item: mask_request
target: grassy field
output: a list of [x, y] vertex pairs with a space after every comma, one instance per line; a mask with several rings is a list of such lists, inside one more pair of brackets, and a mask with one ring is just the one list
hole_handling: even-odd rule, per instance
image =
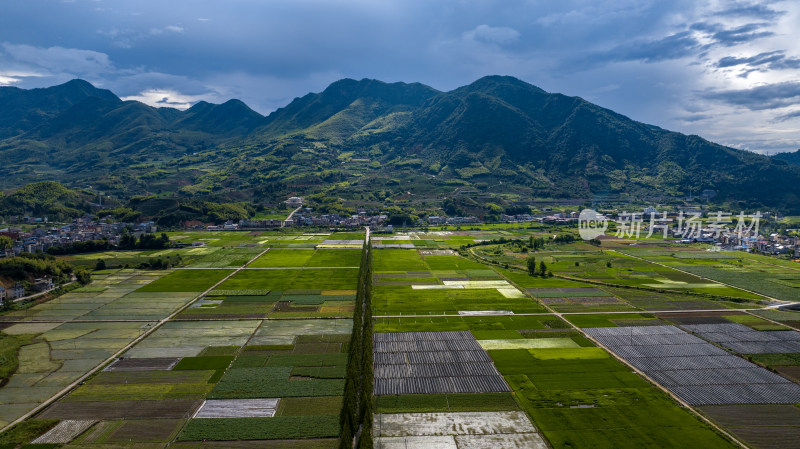
[[4, 385], [13, 373], [17, 371], [19, 364], [18, 354], [21, 347], [30, 344], [35, 335], [30, 334], [14, 335], [8, 335], [0, 331], [0, 385]]
[[171, 232], [167, 233], [171, 240], [180, 243], [191, 243], [196, 241], [203, 242], [207, 245], [213, 247], [230, 247], [249, 244], [256, 244], [259, 239], [246, 231], [204, 231], [182, 232]]
[[250, 265], [251, 268], [293, 267], [304, 267], [316, 250], [312, 249], [287, 249], [273, 248]]
[[[720, 282], [778, 299], [790, 301], [800, 297], [800, 264], [775, 258], [739, 252], [728, 252], [724, 251], [714, 252], [699, 251], [690, 248], [679, 251], [668, 251], [655, 252], [648, 250], [631, 249], [621, 250], [633, 255], [640, 255], [649, 260], [691, 273], [696, 276]], [[737, 297], [746, 298], [758, 297], [754, 295], [742, 293]], [[720, 294], [730, 295], [719, 290]]]
[[598, 348], [527, 350], [522, 349], [489, 351], [497, 367], [514, 390], [517, 399], [554, 447], [594, 448], [647, 447], [697, 447], [722, 448], [735, 447], [695, 417], [679, 407], [663, 393]]
[[157, 292], [202, 292], [214, 285], [232, 272], [231, 270], [199, 270], [184, 269], [177, 270], [141, 288], [137, 291], [142, 293]]
[[332, 437], [338, 436], [340, 430], [338, 413], [330, 415], [304, 416], [288, 416], [268, 418], [229, 418], [199, 419], [191, 420], [179, 435], [178, 440], [191, 441], [219, 440], [223, 441], [238, 440], [259, 440], [298, 439]]
[[315, 289], [324, 290], [348, 290], [354, 288], [358, 270], [350, 268], [339, 268], [335, 269], [296, 269], [274, 270], [245, 270], [238, 273], [217, 287], [222, 290], [278, 290], [282, 291]]

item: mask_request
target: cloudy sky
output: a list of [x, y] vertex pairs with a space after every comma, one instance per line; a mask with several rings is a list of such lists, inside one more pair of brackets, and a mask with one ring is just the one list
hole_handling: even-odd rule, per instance
[[635, 119], [739, 148], [770, 153], [800, 149], [800, 1], [662, 0], [200, 0], [3, 0], [0, 16], [0, 84], [25, 88], [49, 86], [75, 78], [83, 78], [124, 98], [139, 100], [149, 104], [184, 108], [201, 99], [218, 103], [236, 97], [264, 115], [309, 92], [318, 92], [337, 79], [348, 77], [424, 83], [440, 90], [450, 90], [490, 74], [512, 75], [549, 91], [579, 96]]

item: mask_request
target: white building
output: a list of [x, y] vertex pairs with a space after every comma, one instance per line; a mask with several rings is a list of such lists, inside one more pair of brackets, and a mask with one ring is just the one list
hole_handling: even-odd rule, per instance
[[303, 202], [303, 198], [301, 197], [290, 197], [284, 202], [288, 205], [287, 206], [295, 208], [302, 206]]

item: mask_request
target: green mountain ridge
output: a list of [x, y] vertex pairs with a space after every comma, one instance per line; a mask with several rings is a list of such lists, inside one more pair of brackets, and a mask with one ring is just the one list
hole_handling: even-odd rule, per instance
[[448, 197], [470, 210], [489, 202], [505, 204], [541, 198], [588, 199], [599, 195], [670, 203], [706, 190], [715, 190], [715, 201], [737, 207], [775, 207], [788, 211], [800, 211], [800, 168], [781, 160], [718, 145], [696, 136], [689, 136], [641, 123], [577, 97], [552, 94], [512, 77], [490, 76], [445, 93], [423, 85], [346, 79], [333, 83], [322, 92], [308, 94], [263, 117], [236, 99], [216, 106], [202, 101], [185, 111], [153, 107], [121, 99], [80, 80], [38, 91], [0, 87], [0, 116], [16, 110], [19, 117], [31, 117], [0, 129], [9, 136], [0, 140], [0, 157], [7, 161], [0, 169], [8, 188], [43, 179], [78, 185], [88, 183], [121, 198], [152, 194], [225, 202], [248, 200], [278, 202], [290, 194], [344, 200], [352, 204], [430, 206]]
[[792, 165], [800, 165], [800, 150], [793, 152], [789, 152], [779, 153], [772, 156], [772, 158], [777, 160], [781, 160], [788, 163]]
[[48, 217], [52, 219], [65, 219], [78, 217], [96, 210], [92, 202], [97, 200], [93, 193], [82, 190], [74, 190], [52, 181], [46, 181], [26, 185], [7, 197], [0, 192], [0, 210], [3, 214], [23, 216], [27, 214], [36, 217]]

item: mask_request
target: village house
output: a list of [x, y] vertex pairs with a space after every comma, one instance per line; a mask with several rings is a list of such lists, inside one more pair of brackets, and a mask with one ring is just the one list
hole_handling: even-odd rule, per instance
[[51, 278], [47, 277], [35, 279], [34, 285], [34, 289], [38, 292], [42, 292], [54, 289], [55, 286]]
[[8, 296], [8, 300], [13, 299], [20, 298], [25, 296], [25, 291], [24, 286], [20, 283], [15, 283], [11, 290], [9, 295]]
[[285, 205], [286, 203], [288, 207], [296, 208], [302, 206], [303, 202], [303, 198], [301, 197], [290, 197], [285, 201]]

